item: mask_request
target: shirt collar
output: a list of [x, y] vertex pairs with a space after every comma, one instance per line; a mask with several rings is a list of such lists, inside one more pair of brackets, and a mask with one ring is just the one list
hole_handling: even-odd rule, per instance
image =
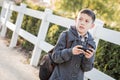
[[84, 40], [88, 38], [88, 33], [87, 33], [82, 37], [80, 33], [77, 31], [78, 35], [81, 39], [81, 41], [85, 42], [83, 41], [86, 41]]
[[[88, 33], [87, 33], [83, 36], [84, 39], [85, 37], [88, 38]], [[81, 35], [77, 30], [78, 36], [82, 37]]]

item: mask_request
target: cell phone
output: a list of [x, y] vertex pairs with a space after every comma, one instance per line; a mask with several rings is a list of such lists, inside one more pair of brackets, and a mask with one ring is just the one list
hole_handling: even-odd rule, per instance
[[92, 52], [93, 51], [89, 48], [85, 47], [78, 47], [78, 49], [81, 49], [85, 51], [86, 52], [88, 50]]

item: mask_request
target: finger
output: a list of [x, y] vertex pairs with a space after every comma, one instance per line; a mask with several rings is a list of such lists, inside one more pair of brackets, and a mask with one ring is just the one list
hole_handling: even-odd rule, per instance
[[86, 51], [84, 54], [87, 59], [90, 55], [90, 53], [89, 55]]
[[82, 47], [83, 46], [79, 45], [78, 44], [77, 49], [81, 49]]
[[96, 51], [92, 48], [89, 48], [91, 52], [95, 52]]
[[89, 50], [86, 50], [86, 53], [88, 54], [92, 54], [94, 53]]

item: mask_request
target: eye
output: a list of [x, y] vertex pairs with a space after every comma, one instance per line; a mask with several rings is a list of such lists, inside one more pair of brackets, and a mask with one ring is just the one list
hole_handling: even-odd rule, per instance
[[89, 23], [89, 21], [87, 20], [84, 22]]

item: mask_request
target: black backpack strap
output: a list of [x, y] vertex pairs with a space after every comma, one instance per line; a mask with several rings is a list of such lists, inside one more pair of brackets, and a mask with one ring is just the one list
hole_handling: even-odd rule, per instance
[[72, 42], [69, 42], [68, 30], [67, 32], [66, 30], [66, 48], [70, 48], [72, 44]]

